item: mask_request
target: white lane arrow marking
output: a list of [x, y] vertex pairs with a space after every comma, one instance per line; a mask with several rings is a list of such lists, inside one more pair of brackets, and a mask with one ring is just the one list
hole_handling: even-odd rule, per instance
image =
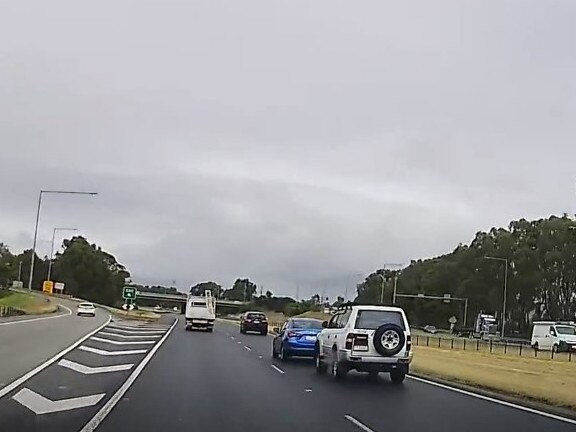
[[108, 366], [98, 367], [92, 367], [88, 366], [64, 359], [63, 359], [58, 362], [59, 366], [65, 367], [73, 370], [80, 373], [89, 375], [102, 373], [122, 371], [128, 370], [132, 368], [135, 364], [124, 364]]
[[96, 341], [107, 343], [115, 345], [137, 345], [150, 344], [154, 344], [157, 342], [155, 341], [125, 341], [127, 342], [121, 341], [116, 341], [95, 336], [94, 336], [89, 339]]
[[134, 350], [112, 351], [108, 351], [95, 348], [82, 345], [78, 348], [81, 350], [105, 356], [118, 356], [122, 355], [143, 354], [147, 352], [147, 349]]
[[102, 331], [97, 334], [101, 335], [112, 336], [120, 338], [129, 339], [150, 338], [158, 338], [162, 336], [158, 335], [124, 335]]
[[27, 388], [23, 388], [18, 392], [12, 398], [38, 415], [92, 406], [98, 403], [105, 395], [104, 393], [67, 399], [64, 399], [55, 401], [47, 398]]
[[163, 334], [166, 332], [163, 330], [139, 330], [135, 331], [127, 330], [122, 329], [113, 327], [107, 327], [106, 330], [108, 331], [112, 331], [120, 333], [129, 334], [136, 334], [141, 335], [145, 333], [156, 334]]

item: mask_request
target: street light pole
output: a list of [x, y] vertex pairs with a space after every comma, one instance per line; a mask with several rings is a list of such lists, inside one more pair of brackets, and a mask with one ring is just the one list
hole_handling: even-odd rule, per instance
[[85, 195], [89, 195], [94, 196], [98, 194], [97, 192], [66, 191], [51, 190], [41, 190], [39, 194], [34, 234], [33, 242], [33, 246], [31, 254], [30, 274], [28, 284], [28, 290], [32, 289], [33, 276], [34, 270], [34, 266], [36, 250], [39, 221], [42, 199], [43, 194], [66, 194]]
[[53, 261], [54, 246], [55, 240], [55, 236], [57, 231], [76, 231], [79, 229], [75, 228], [54, 228], [53, 230], [53, 234], [52, 238], [51, 247], [50, 257], [48, 271], [47, 276], [47, 280], [50, 281]]
[[505, 275], [504, 284], [503, 305], [502, 320], [501, 337], [504, 338], [505, 329], [506, 321], [506, 317], [507, 295], [507, 290], [508, 268], [508, 259], [504, 258], [488, 256], [484, 256], [485, 259], [501, 261], [505, 263], [505, 268], [504, 277]]

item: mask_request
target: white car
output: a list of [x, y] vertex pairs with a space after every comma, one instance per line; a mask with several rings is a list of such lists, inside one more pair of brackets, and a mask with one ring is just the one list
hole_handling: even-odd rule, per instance
[[78, 304], [77, 310], [77, 314], [78, 316], [85, 315], [93, 316], [94, 317], [96, 313], [96, 311], [95, 307], [93, 303], [85, 302]]
[[316, 371], [323, 375], [328, 369], [334, 378], [342, 378], [351, 370], [362, 372], [367, 372], [373, 377], [377, 377], [379, 372], [389, 372], [392, 382], [397, 384], [402, 383], [409, 370], [409, 365], [412, 359], [410, 328], [405, 313], [401, 308], [384, 306], [366, 306], [352, 305], [339, 309], [329, 321], [323, 323], [324, 328], [318, 335], [318, 341], [316, 347]]

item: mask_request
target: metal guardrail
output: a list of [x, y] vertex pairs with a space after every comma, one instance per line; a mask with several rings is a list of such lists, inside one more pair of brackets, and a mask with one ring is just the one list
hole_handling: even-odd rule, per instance
[[501, 342], [490, 340], [459, 338], [447, 338], [431, 336], [412, 335], [413, 346], [458, 350], [482, 352], [492, 354], [496, 354], [525, 357], [572, 362], [572, 358], [576, 356], [576, 352], [571, 351], [565, 352], [558, 352], [537, 350], [526, 344], [520, 343]]

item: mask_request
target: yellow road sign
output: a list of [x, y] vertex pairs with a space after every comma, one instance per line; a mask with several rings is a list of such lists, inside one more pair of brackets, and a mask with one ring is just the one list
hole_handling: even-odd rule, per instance
[[54, 283], [51, 281], [44, 281], [43, 284], [43, 292], [47, 293], [52, 294], [53, 292]]

